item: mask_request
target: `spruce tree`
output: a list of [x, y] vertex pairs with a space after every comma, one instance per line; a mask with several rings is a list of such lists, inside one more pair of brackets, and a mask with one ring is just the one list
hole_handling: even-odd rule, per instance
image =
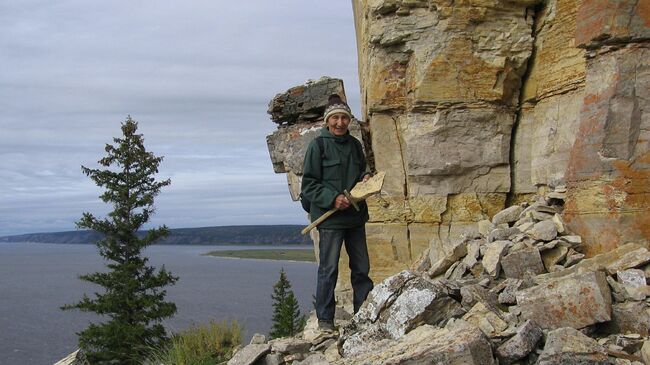
[[292, 336], [299, 332], [304, 327], [306, 319], [305, 316], [301, 316], [298, 302], [291, 288], [291, 284], [287, 278], [283, 268], [280, 270], [280, 276], [279, 280], [274, 286], [274, 291], [272, 295], [274, 312], [272, 320], [272, 329], [270, 333], [271, 338], [275, 338]]
[[161, 345], [167, 340], [165, 329], [160, 322], [176, 312], [175, 303], [165, 301], [166, 291], [164, 287], [175, 283], [178, 279], [163, 267], [158, 270], [148, 264], [148, 258], [142, 255], [142, 250], [158, 239], [168, 234], [168, 229], [164, 226], [149, 230], [145, 235], [138, 235], [138, 231], [150, 218], [154, 211], [154, 199], [163, 187], [170, 184], [170, 180], [157, 181], [154, 176], [163, 157], [157, 157], [145, 149], [143, 135], [136, 133], [138, 124], [130, 116], [121, 124], [122, 138], [113, 138], [114, 145], [106, 144], [105, 149], [107, 155], [97, 162], [106, 169], [93, 169], [82, 166], [83, 173], [106, 190], [100, 197], [103, 202], [111, 204], [113, 209], [106, 218], [97, 218], [86, 211], [77, 223], [77, 228], [94, 230], [103, 234], [103, 239], [96, 242], [99, 253], [106, 261], [106, 270], [79, 276], [81, 279], [98, 285], [103, 288], [103, 292], [96, 292], [92, 298], [84, 294], [79, 303], [63, 306], [63, 310], [74, 309], [99, 314], [103, 319], [98, 323], [91, 323], [88, 328], [79, 333], [79, 344], [93, 364], [141, 364], [151, 349]]

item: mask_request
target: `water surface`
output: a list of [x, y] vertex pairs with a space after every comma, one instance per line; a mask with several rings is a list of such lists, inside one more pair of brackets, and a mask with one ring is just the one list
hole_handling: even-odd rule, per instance
[[[78, 279], [78, 275], [101, 270], [104, 264], [94, 245], [11, 243], [0, 243], [0, 365], [18, 364], [51, 365], [77, 348], [76, 333], [86, 327], [89, 322], [99, 317], [78, 311], [60, 311], [59, 306], [77, 302], [84, 293], [92, 294], [97, 288]], [[268, 246], [154, 246], [147, 249], [146, 254], [154, 265], [163, 265], [180, 279], [176, 285], [169, 287], [167, 298], [178, 305], [177, 315], [164, 323], [172, 331], [188, 328], [193, 323], [201, 323], [211, 320], [236, 319], [246, 327], [246, 340], [254, 333], [268, 333], [271, 325], [272, 309], [272, 286], [278, 280], [280, 268], [284, 268], [304, 313], [311, 310], [315, 287], [317, 266], [312, 263], [260, 260], [247, 260], [200, 256], [208, 251], [238, 248], [268, 248]]]

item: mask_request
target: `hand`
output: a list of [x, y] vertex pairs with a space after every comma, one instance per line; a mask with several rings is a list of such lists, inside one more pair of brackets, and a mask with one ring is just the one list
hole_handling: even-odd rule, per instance
[[371, 178], [371, 174], [367, 174], [362, 178], [362, 182], [366, 182], [367, 181]]
[[350, 205], [350, 203], [344, 194], [339, 194], [336, 198], [334, 202], [334, 208], [341, 210], [347, 209]]

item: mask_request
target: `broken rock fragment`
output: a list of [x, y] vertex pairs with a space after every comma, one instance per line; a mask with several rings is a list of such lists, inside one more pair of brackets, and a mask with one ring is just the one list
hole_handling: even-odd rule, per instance
[[550, 329], [565, 327], [581, 328], [593, 324], [611, 320], [611, 292], [607, 283], [606, 274], [600, 271], [578, 274], [554, 280], [520, 291], [516, 295], [517, 303], [521, 310], [523, 318], [530, 319], [534, 321], [543, 328]]
[[462, 319], [478, 327], [486, 336], [491, 337], [496, 336], [508, 328], [508, 323], [502, 319], [495, 309], [490, 308], [479, 301], [471, 310], [464, 315]]
[[484, 237], [488, 237], [489, 233], [496, 228], [489, 220], [482, 220], [478, 222], [478, 230], [480, 234]]
[[283, 337], [285, 338], [280, 338], [270, 341], [269, 342], [272, 351], [287, 354], [304, 353], [308, 352], [312, 345], [311, 342], [291, 337]]
[[506, 240], [510, 237], [522, 232], [516, 227], [509, 227], [507, 228], [498, 228], [491, 231], [488, 236], [488, 242], [490, 242], [502, 240]]
[[409, 282], [382, 317], [381, 321], [384, 325], [383, 327], [392, 338], [397, 339], [401, 337], [412, 329], [423, 323], [438, 325], [442, 324], [455, 315], [462, 313], [462, 309], [461, 305], [449, 296], [446, 287], [438, 282], [433, 282], [421, 277], [417, 277]]
[[459, 241], [451, 248], [450, 252], [446, 253], [445, 256], [439, 259], [434, 263], [432, 263], [431, 267], [428, 272], [430, 277], [434, 277], [444, 273], [455, 263], [462, 258], [467, 254], [467, 245], [465, 241]]
[[480, 330], [471, 324], [458, 320], [442, 329], [427, 325], [421, 326], [407, 334], [398, 342], [386, 343], [382, 350], [353, 357], [344, 357], [344, 363], [348, 365], [373, 364], [453, 364], [476, 365], [493, 365], [494, 361], [490, 342]]
[[543, 351], [540, 355], [537, 364], [542, 365], [557, 365], [580, 364], [611, 364], [603, 347], [594, 340], [573, 328], [564, 327], [556, 329], [548, 333], [546, 342]]
[[612, 334], [621, 333], [634, 333], [646, 336], [650, 333], [650, 305], [644, 301], [631, 301], [629, 302], [617, 303], [612, 306], [612, 317], [611, 321], [604, 323], [599, 326], [604, 333]]
[[386, 279], [383, 282], [375, 286], [368, 296], [363, 306], [354, 318], [356, 323], [367, 321], [373, 322], [376, 321], [382, 311], [388, 307], [397, 297], [405, 285], [410, 281], [417, 277], [415, 273], [409, 270], [405, 270]]
[[525, 248], [509, 254], [502, 258], [501, 265], [505, 275], [508, 278], [515, 278], [520, 279], [524, 277], [526, 273], [537, 275], [546, 272], [539, 251], [535, 248]]
[[546, 241], [550, 241], [556, 238], [557, 234], [557, 230], [555, 224], [550, 220], [545, 220], [537, 223], [529, 230], [529, 234], [536, 240]]
[[523, 325], [518, 328], [516, 335], [510, 338], [497, 349], [496, 353], [499, 358], [500, 364], [510, 364], [525, 357], [536, 348], [538, 342], [542, 339], [543, 335], [542, 329], [529, 319]]
[[490, 292], [482, 286], [477, 284], [472, 285], [465, 285], [460, 288], [460, 293], [462, 298], [461, 303], [464, 308], [469, 309], [479, 302], [486, 302], [490, 304], [495, 304], [497, 301], [496, 295]]
[[249, 365], [253, 363], [267, 354], [271, 351], [271, 346], [268, 344], [251, 344], [244, 347], [235, 353], [233, 357], [228, 361], [227, 365]]
[[510, 241], [498, 240], [484, 245], [485, 249], [483, 256], [482, 264], [485, 270], [490, 276], [495, 278], [498, 277], [499, 272], [500, 268], [500, 263], [502, 258], [505, 254], [508, 247], [512, 244]]
[[523, 212], [524, 208], [519, 205], [514, 205], [503, 210], [494, 215], [492, 222], [495, 226], [504, 223], [509, 223], [514, 222], [518, 220], [521, 213]]
[[559, 246], [543, 251], [541, 254], [542, 261], [546, 269], [550, 272], [552, 267], [553, 267], [565, 259], [569, 249], [563, 246]]

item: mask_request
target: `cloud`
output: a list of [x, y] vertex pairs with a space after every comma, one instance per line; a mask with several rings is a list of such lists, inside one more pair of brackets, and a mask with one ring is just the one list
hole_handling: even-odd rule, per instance
[[96, 197], [102, 192], [81, 172], [80, 165], [96, 167], [96, 161], [104, 155], [103, 146], [120, 133], [119, 124], [130, 114], [139, 124], [149, 150], [164, 157], [159, 178], [172, 178], [172, 185], [159, 196], [153, 223], [164, 223], [174, 228], [234, 224], [304, 223], [304, 212], [289, 197], [284, 175], [274, 175], [264, 137], [275, 129], [266, 112], [271, 97], [305, 81], [327, 75], [344, 78], [352, 107], [358, 109], [357, 61], [351, 3], [297, 0], [224, 2], [216, 1], [115, 1], [107, 2], [26, 0], [0, 3], [0, 66], [4, 71], [0, 76], [0, 235], [72, 229], [83, 211], [105, 214], [108, 208]]

